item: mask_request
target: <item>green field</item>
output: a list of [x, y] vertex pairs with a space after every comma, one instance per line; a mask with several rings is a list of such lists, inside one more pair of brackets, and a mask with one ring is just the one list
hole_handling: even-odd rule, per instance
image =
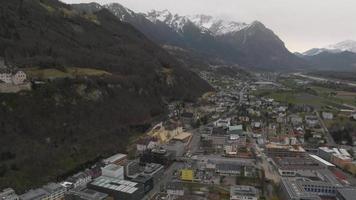
[[32, 68], [24, 69], [24, 70], [30, 78], [37, 78], [45, 80], [48, 79], [69, 78], [73, 78], [83, 76], [96, 76], [111, 75], [110, 73], [105, 71], [91, 68], [85, 68], [67, 67], [69, 68], [64, 68], [64, 70], [55, 69], [55, 68], [44, 69], [36, 68]]

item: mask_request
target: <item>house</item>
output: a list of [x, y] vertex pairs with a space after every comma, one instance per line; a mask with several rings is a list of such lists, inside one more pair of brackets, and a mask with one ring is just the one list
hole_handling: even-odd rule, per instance
[[231, 186], [230, 189], [230, 200], [257, 200], [259, 196], [258, 194], [258, 190], [255, 187], [242, 185], [238, 185], [234, 186]]
[[8, 188], [4, 189], [4, 190], [0, 192], [0, 199], [3, 200], [19, 200], [19, 197], [12, 188]]
[[310, 115], [305, 117], [306, 122], [309, 127], [316, 127], [319, 123], [318, 117], [316, 116], [312, 116]]
[[326, 112], [322, 112], [322, 115], [323, 119], [328, 120], [332, 120], [333, 118], [333, 113]]
[[302, 117], [301, 117], [297, 115], [290, 115], [289, 118], [289, 120], [294, 126], [302, 124], [303, 120]]

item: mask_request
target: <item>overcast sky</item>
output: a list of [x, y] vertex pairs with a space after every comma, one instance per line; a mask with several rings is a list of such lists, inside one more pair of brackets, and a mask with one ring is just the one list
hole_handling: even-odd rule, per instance
[[356, 0], [63, 0], [64, 2], [71, 3], [97, 2], [101, 4], [106, 3], [117, 2], [137, 12], [145, 12], [154, 9], [160, 10], [167, 9], [174, 13], [185, 15], [196, 14], [206, 14], [248, 23], [257, 20], [262, 22], [276, 33], [285, 43], [287, 47], [292, 51], [304, 51], [316, 47], [321, 47], [349, 39], [356, 40]]

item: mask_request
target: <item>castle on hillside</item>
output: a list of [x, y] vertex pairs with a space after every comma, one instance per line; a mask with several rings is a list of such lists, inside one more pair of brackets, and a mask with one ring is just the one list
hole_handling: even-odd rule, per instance
[[23, 71], [9, 68], [4, 61], [0, 57], [0, 93], [16, 93], [23, 90], [31, 90], [31, 83], [27, 81], [27, 76], [25, 72]]
[[3, 83], [17, 85], [23, 84], [27, 78], [25, 72], [18, 70], [14, 70], [7, 68], [7, 67], [4, 61], [0, 59], [0, 84], [1, 82]]

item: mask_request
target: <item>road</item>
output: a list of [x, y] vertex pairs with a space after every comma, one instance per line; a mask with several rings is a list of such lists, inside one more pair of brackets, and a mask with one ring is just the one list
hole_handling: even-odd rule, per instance
[[318, 116], [319, 121], [324, 133], [325, 139], [326, 137], [327, 143], [331, 146], [337, 146], [337, 145], [334, 140], [326, 126], [318, 111], [315, 111], [317, 118]]

